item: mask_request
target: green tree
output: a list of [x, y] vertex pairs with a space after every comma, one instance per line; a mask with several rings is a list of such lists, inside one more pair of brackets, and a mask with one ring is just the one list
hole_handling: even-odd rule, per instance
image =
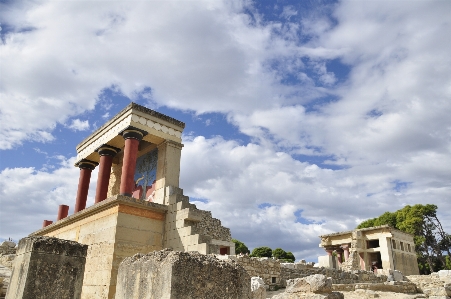
[[250, 256], [253, 257], [266, 257], [271, 258], [272, 256], [272, 249], [268, 247], [258, 247], [254, 249], [253, 250]]
[[241, 254], [239, 253], [245, 254], [249, 254], [250, 252], [247, 246], [242, 242], [236, 239], [232, 239], [232, 243], [233, 241], [235, 244], [235, 254]]
[[294, 263], [294, 262], [296, 259], [292, 252], [286, 252], [285, 259], [286, 261]]
[[[386, 212], [379, 217], [367, 220], [361, 223], [357, 228], [364, 228], [382, 225], [389, 225], [400, 230], [414, 235], [415, 248], [417, 255], [420, 271], [420, 273], [425, 274], [448, 268], [447, 260], [451, 255], [451, 236], [445, 232], [436, 214], [437, 206], [430, 204], [423, 205], [418, 204], [413, 206], [408, 205], [401, 209], [395, 212]], [[442, 254], [447, 252], [447, 255]]]
[[272, 251], [272, 256], [277, 259], [285, 259], [286, 255], [286, 253], [283, 249], [279, 248], [277, 248]]

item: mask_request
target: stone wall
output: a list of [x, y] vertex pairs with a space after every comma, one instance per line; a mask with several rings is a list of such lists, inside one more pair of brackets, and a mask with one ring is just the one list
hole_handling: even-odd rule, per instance
[[441, 271], [427, 275], [413, 275], [407, 276], [408, 280], [416, 284], [418, 291], [426, 295], [430, 296], [443, 296], [441, 298], [446, 298], [445, 296], [451, 297], [451, 270], [441, 270]]
[[268, 285], [281, 284], [281, 266], [279, 260], [276, 260], [268, 258], [258, 258], [246, 256], [228, 256], [228, 259], [235, 261], [242, 266], [251, 277], [259, 277], [263, 279], [265, 284]]
[[292, 279], [304, 277], [317, 274], [322, 274], [328, 277], [332, 277], [332, 284], [344, 284], [367, 283], [382, 283], [387, 281], [387, 276], [383, 275], [376, 275], [372, 272], [365, 271], [361, 270], [356, 270], [348, 272], [336, 269], [324, 268], [317, 268], [309, 267], [294, 269], [290, 267], [281, 266], [281, 285], [285, 286], [287, 280]]
[[207, 299], [234, 298], [251, 299], [251, 292], [250, 277], [240, 265], [232, 261], [218, 260], [213, 256], [200, 254], [196, 252], [179, 252], [166, 249], [144, 255], [140, 254], [124, 259], [119, 268], [116, 299], [137, 299], [152, 298], [157, 299], [161, 298], [172, 299], [186, 298]]
[[39, 298], [54, 299], [80, 299], [85, 265], [85, 259], [87, 252], [88, 246], [75, 242], [46, 237], [28, 237], [20, 240], [18, 246], [17, 255], [12, 272], [10, 285], [5, 299]]
[[82, 299], [89, 299], [93, 298], [110, 299], [114, 298], [115, 292], [117, 273], [120, 262], [125, 258], [140, 252], [147, 252], [163, 249], [164, 220], [167, 207], [120, 195], [116, 195], [78, 213], [65, 218], [34, 233], [36, 235], [44, 235], [78, 242], [89, 246], [86, 259], [86, 264], [82, 295]]

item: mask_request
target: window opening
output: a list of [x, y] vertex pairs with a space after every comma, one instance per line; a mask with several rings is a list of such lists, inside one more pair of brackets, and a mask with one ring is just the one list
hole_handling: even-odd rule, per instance
[[367, 246], [368, 250], [370, 248], [376, 248], [380, 247], [379, 243], [379, 239], [375, 239], [377, 240], [368, 240], [367, 242]]

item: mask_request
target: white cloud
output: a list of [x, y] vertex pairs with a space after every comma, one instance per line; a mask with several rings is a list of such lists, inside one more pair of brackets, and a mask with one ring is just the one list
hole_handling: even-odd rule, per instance
[[69, 128], [75, 131], [84, 131], [89, 129], [90, 127], [89, 122], [88, 120], [82, 121], [79, 119], [73, 119], [70, 125], [68, 125], [68, 129]]
[[[290, 41], [279, 34], [293, 34], [277, 30], [278, 24], [264, 24], [259, 21], [255, 22], [242, 11], [251, 4], [239, 1], [206, 1], [184, 2], [136, 1], [126, 6], [121, 1], [91, 2], [89, 6], [84, 2], [73, 1], [62, 3], [53, 1], [25, 2], [10, 5], [0, 15], [16, 30], [6, 34], [0, 52], [3, 69], [9, 70], [2, 80], [1, 124], [7, 138], [3, 148], [10, 148], [29, 138], [37, 130], [51, 132], [57, 122], [64, 123], [68, 119], [94, 107], [97, 97], [104, 88], [114, 86], [133, 100], [148, 87], [152, 88], [151, 100], [161, 105], [194, 110], [199, 113], [210, 111], [252, 110], [256, 106], [271, 106], [299, 88], [280, 85], [278, 75], [273, 72], [267, 62], [279, 60], [290, 60], [298, 54], [294, 40]], [[25, 32], [20, 28], [33, 28]], [[25, 114], [28, 124], [23, 124]]]
[[[9, 168], [3, 169], [0, 173], [0, 183], [1, 219], [0, 234], [2, 238], [12, 237], [16, 241], [41, 228], [43, 220], [56, 220], [58, 209], [58, 205], [65, 204], [70, 206], [69, 214], [73, 214], [79, 175], [79, 169], [73, 166], [75, 158], [67, 159], [60, 157], [60, 162], [56, 169], [52, 171], [47, 171], [37, 170], [31, 167], [27, 168]], [[94, 204], [95, 187], [97, 180], [97, 170], [92, 171], [88, 201], [87, 206]]]
[[[292, 21], [264, 23], [257, 13], [254, 20], [244, 13], [244, 7], [254, 11], [251, 3], [236, 1], [190, 1], [112, 2], [43, 1], [36, 3], [18, 1], [8, 9], [0, 10], [0, 17], [7, 23], [26, 30], [7, 33], [0, 52], [2, 68], [9, 71], [1, 78], [0, 124], [4, 130], [0, 148], [18, 147], [24, 140], [55, 141], [52, 132], [58, 123], [65, 124], [71, 119], [76, 128], [89, 127], [76, 117], [87, 110], [93, 109], [99, 100], [107, 111], [113, 103], [98, 98], [101, 91], [111, 86], [133, 100], [141, 92], [156, 108], [160, 105], [192, 110], [198, 114], [213, 111], [227, 113], [227, 119], [253, 140], [243, 145], [226, 137], [207, 139], [201, 136], [186, 139], [183, 152], [181, 187], [193, 198], [208, 199], [207, 203], [198, 202], [199, 207], [211, 210], [233, 233], [251, 246], [268, 245], [291, 249], [300, 259], [317, 255], [318, 234], [352, 228], [361, 220], [401, 208], [404, 204], [433, 203], [439, 205], [439, 217], [450, 232], [451, 215], [449, 178], [451, 161], [451, 83], [449, 1], [369, 1], [342, 1], [332, 6], [322, 7], [297, 22], [294, 8], [287, 8], [284, 15]], [[74, 194], [78, 177], [74, 168], [63, 166], [50, 173], [30, 168], [4, 169], [0, 176], [2, 187], [2, 208], [8, 206], [8, 218], [23, 213], [15, 203], [16, 198], [29, 198], [30, 208], [43, 213], [34, 220], [39, 226], [43, 218], [56, 214], [56, 206], [63, 198], [60, 194]], [[346, 167], [338, 170], [322, 169], [313, 163], [296, 160], [296, 154], [325, 157], [327, 163]], [[342, 62], [350, 70], [346, 81], [331, 65], [332, 60]], [[409, 182], [408, 187], [399, 191], [394, 190], [396, 182]], [[20, 235], [30, 227], [6, 227]], [[289, 76], [297, 78], [299, 84], [281, 84]], [[49, 205], [37, 206], [43, 198], [51, 198]], [[302, 216], [306, 223], [297, 223], [295, 213]], [[50, 191], [50, 197], [41, 195]]]
[[[182, 152], [181, 179], [181, 187], [193, 198], [207, 199], [208, 203], [196, 202], [198, 207], [212, 211], [214, 216], [231, 228], [234, 237], [245, 240], [248, 246], [253, 247], [265, 245], [286, 248], [298, 253], [298, 258], [307, 258], [313, 261], [316, 254], [323, 254], [317, 247], [319, 234], [352, 229], [364, 219], [377, 216], [387, 211], [394, 211], [401, 208], [406, 204], [431, 203], [439, 205], [439, 216], [443, 224], [450, 230], [451, 216], [451, 204], [445, 199], [451, 190], [442, 186], [445, 177], [430, 175], [424, 176], [423, 169], [405, 171], [403, 167], [365, 166], [339, 170], [322, 169], [317, 166], [295, 160], [287, 154], [275, 151], [256, 144], [241, 145], [233, 141], [228, 141], [218, 137], [210, 139], [197, 137], [184, 141], [185, 146]], [[416, 182], [408, 189], [396, 192], [393, 181], [400, 177]], [[302, 221], [296, 222], [295, 212], [301, 212]]]

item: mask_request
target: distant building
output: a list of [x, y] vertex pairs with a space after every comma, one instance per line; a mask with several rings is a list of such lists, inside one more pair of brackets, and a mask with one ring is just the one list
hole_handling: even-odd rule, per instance
[[324, 248], [328, 255], [319, 257], [319, 266], [330, 268], [349, 270], [363, 270], [387, 273], [385, 270], [397, 270], [401, 272], [405, 275], [418, 275], [419, 271], [414, 242], [413, 235], [401, 231], [393, 228], [388, 225], [373, 227], [329, 234], [320, 236], [321, 242], [319, 246]]

